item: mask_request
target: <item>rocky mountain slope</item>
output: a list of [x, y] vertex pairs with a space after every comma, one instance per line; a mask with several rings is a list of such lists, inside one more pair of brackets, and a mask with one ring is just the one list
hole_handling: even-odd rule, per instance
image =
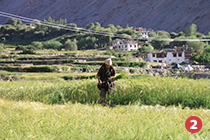
[[[206, 0], [105, 0], [107, 1], [101, 0], [0, 0], [0, 11], [8, 12], [32, 18], [41, 19], [45, 19], [50, 16], [55, 19], [63, 18], [67, 18], [68, 22], [72, 22], [84, 27], [88, 24], [94, 22], [98, 22], [105, 26], [109, 24], [120, 25], [124, 27], [128, 24], [131, 26], [139, 27], [140, 26], [153, 29], [154, 30], [165, 30], [171, 32], [178, 32], [182, 30], [193, 23], [198, 24], [198, 30], [206, 35], [210, 30], [210, 11], [209, 9], [210, 5], [210, 1]], [[5, 23], [8, 19], [0, 17], [0, 24]]]

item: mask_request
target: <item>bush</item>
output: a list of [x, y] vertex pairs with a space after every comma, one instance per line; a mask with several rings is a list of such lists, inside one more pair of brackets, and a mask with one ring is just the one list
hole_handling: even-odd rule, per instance
[[37, 49], [43, 49], [43, 43], [41, 42], [32, 42], [32, 45]]
[[140, 53], [150, 53], [154, 51], [154, 48], [148, 43], [144, 43], [146, 44], [143, 44], [141, 48], [138, 49]]
[[23, 50], [24, 47], [22, 45], [18, 45], [15, 49], [16, 50]]
[[130, 69], [129, 72], [131, 73], [135, 73], [135, 70], [134, 69]]
[[71, 42], [71, 40], [67, 40], [64, 45], [65, 50], [76, 51], [77, 51], [78, 48], [76, 43], [75, 42]]
[[63, 46], [62, 43], [61, 43], [58, 41], [48, 41], [43, 43], [43, 48], [48, 49], [50, 49], [61, 50]]
[[34, 46], [30, 45], [26, 47], [23, 47], [23, 51], [22, 54], [35, 54], [35, 52], [34, 52], [36, 49]]

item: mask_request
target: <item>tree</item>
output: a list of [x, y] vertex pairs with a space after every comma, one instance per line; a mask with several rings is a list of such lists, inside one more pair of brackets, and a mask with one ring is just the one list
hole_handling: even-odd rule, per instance
[[197, 25], [196, 24], [192, 24], [192, 25], [188, 27], [188, 28], [184, 30], [185, 36], [191, 36], [196, 35], [197, 29]]
[[35, 41], [31, 43], [33, 44], [32, 45], [37, 49], [42, 49], [43, 48], [43, 44], [44, 43]]
[[204, 49], [205, 43], [196, 41], [190, 41], [192, 42], [187, 42], [187, 45], [191, 48], [196, 52], [202, 52]]
[[[151, 41], [152, 47], [153, 45], [155, 49], [163, 49], [164, 47], [165, 46], [170, 44], [170, 41], [159, 41], [153, 40]], [[158, 36], [156, 37], [159, 38], [164, 38], [166, 37]]]
[[174, 32], [171, 32], [170, 35], [173, 40], [175, 38], [178, 37], [178, 34]]
[[15, 26], [17, 25], [18, 21], [19, 20], [11, 18], [7, 23], [8, 24]]
[[47, 41], [43, 43], [43, 48], [48, 49], [54, 49], [61, 50], [63, 46], [63, 44], [58, 41]]
[[118, 30], [113, 24], [110, 24], [106, 27], [109, 28], [110, 28], [112, 33], [118, 32], [116, 31]]
[[35, 52], [33, 52], [37, 49], [33, 46], [31, 45], [27, 46], [22, 48], [23, 50], [22, 54], [35, 54]]
[[64, 46], [65, 50], [76, 51], [77, 49], [77, 44], [74, 42], [70, 42], [72, 41], [68, 39], [65, 43]]
[[95, 28], [100, 28], [101, 26], [99, 22], [96, 22], [95, 24]]
[[20, 20], [18, 20], [17, 24], [22, 25], [22, 21]]
[[152, 31], [150, 32], [149, 33], [149, 37], [155, 37], [157, 35], [156, 32]]
[[138, 49], [140, 53], [150, 53], [154, 51], [154, 48], [148, 43], [144, 43], [141, 48]]
[[87, 25], [86, 29], [93, 30], [95, 28], [95, 24], [91, 23], [90, 25]]

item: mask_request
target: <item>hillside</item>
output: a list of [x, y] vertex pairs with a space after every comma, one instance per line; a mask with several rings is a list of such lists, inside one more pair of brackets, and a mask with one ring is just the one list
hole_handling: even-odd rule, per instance
[[[0, 7], [1, 11], [12, 13], [28, 17], [40, 19], [45, 19], [51, 15], [54, 19], [64, 18], [68, 18], [68, 22], [72, 22], [84, 27], [88, 24], [99, 21], [104, 27], [109, 24], [120, 25], [124, 27], [128, 24], [131, 26], [140, 26], [148, 28], [152, 28], [154, 30], [165, 30], [169, 32], [178, 32], [182, 30], [193, 23], [198, 24], [198, 31], [207, 34], [210, 28], [210, 11], [209, 9], [210, 5], [210, 1], [198, 0], [184, 0], [186, 1], [178, 0], [137, 0], [114, 0], [116, 1], [108, 0], [107, 1], [99, 0], [59, 0], [0, 0]], [[5, 23], [8, 19], [0, 17], [0, 24]]]

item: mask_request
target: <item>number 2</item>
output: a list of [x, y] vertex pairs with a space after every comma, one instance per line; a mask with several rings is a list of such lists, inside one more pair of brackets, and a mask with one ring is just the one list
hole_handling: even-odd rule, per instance
[[195, 123], [189, 128], [192, 129], [199, 129], [195, 126], [197, 125], [197, 121], [196, 120], [192, 120], [189, 122], [193, 123], [191, 122]]

